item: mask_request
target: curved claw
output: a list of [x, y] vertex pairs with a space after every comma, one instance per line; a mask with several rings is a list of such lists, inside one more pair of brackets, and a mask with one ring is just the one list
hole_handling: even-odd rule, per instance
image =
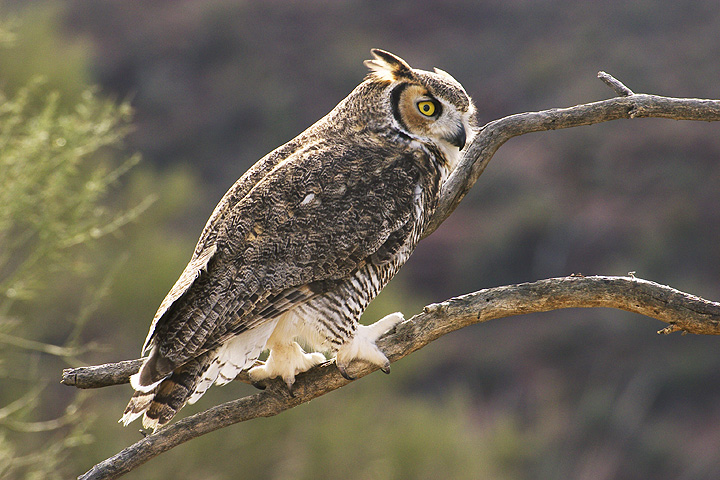
[[251, 381], [251, 385], [256, 388], [260, 390], [265, 390], [267, 386], [264, 382], [260, 381]]
[[350, 381], [352, 381], [356, 379], [356, 377], [352, 376], [347, 373], [345, 365], [337, 364], [337, 367], [341, 374], [344, 378]]
[[288, 389], [288, 393], [290, 397], [294, 398], [295, 396], [294, 390], [293, 389], [294, 379], [292, 379], [292, 381], [289, 379], [284, 381]]
[[390, 364], [389, 363], [381, 367], [381, 371], [386, 374], [390, 374], [391, 372]]

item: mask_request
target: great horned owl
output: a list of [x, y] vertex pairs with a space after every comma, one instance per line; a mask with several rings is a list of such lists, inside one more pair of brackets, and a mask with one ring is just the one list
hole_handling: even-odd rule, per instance
[[[150, 355], [130, 382], [136, 391], [121, 420], [125, 425], [144, 414], [143, 426], [154, 429], [168, 422], [183, 405], [194, 402], [214, 383], [225, 384], [246, 368], [253, 381], [280, 376], [291, 388], [296, 375], [326, 360], [321, 351], [335, 356], [339, 370], [347, 378], [346, 366], [355, 359], [366, 360], [389, 372], [389, 362], [374, 342], [404, 317], [396, 312], [367, 327], [357, 321], [366, 307], [403, 265], [415, 247], [435, 209], [443, 182], [459, 161], [463, 147], [474, 133], [474, 105], [462, 86], [446, 72], [412, 69], [403, 59], [377, 48], [366, 64], [371, 71], [364, 81], [322, 119], [292, 140], [265, 156], [244, 174], [223, 197], [206, 224], [190, 261], [156, 312], [142, 351]], [[257, 357], [266, 349], [270, 355], [263, 364], [256, 364]], [[306, 354], [297, 339], [316, 352]]]

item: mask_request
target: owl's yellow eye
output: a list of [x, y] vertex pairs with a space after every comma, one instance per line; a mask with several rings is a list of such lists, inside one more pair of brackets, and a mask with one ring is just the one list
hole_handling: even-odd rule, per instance
[[434, 116], [436, 112], [436, 106], [433, 101], [425, 100], [426, 101], [421, 101], [417, 103], [417, 107], [421, 114], [425, 116], [430, 117]]

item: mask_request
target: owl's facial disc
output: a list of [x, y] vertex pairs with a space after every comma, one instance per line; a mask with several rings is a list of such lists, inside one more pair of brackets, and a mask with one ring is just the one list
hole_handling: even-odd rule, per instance
[[405, 83], [397, 86], [393, 94], [393, 107], [396, 119], [402, 128], [406, 129], [408, 133], [420, 137], [425, 137], [436, 143], [446, 143], [461, 150], [464, 146], [467, 139], [466, 122], [464, 116], [465, 112], [460, 111], [456, 106], [444, 100], [436, 97], [424, 86], [415, 84]]

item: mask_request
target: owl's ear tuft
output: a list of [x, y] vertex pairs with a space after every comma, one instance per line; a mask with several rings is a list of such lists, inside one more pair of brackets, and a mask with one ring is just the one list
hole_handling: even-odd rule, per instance
[[408, 79], [413, 79], [415, 75], [412, 68], [401, 58], [389, 52], [379, 49], [371, 49], [374, 59], [363, 62], [371, 71], [369, 77], [382, 81], [392, 82], [403, 78]]

